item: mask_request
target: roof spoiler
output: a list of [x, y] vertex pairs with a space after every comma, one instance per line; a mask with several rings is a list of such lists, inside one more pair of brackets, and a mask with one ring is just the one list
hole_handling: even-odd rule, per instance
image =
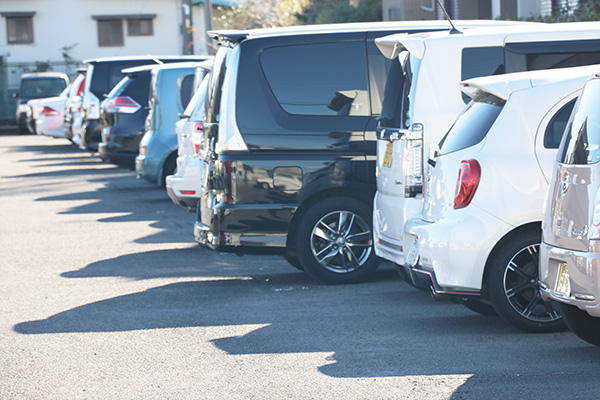
[[250, 36], [248, 32], [237, 30], [225, 30], [221, 31], [207, 31], [208, 36], [217, 41], [219, 45], [223, 45], [238, 44]]

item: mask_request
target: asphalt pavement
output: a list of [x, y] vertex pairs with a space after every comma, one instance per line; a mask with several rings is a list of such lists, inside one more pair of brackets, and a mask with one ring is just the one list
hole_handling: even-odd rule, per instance
[[551, 334], [526, 334], [502, 322], [498, 317], [478, 315], [451, 301], [434, 302], [428, 294], [403, 283], [390, 263], [383, 263], [374, 281], [355, 285], [326, 286], [315, 281], [277, 257], [222, 254], [199, 247], [193, 240], [194, 215], [172, 204], [163, 188], [136, 178], [134, 172], [108, 164], [61, 139], [5, 133], [0, 135], [0, 399], [509, 399], [591, 399], [600, 397], [600, 349], [581, 341], [569, 331]]

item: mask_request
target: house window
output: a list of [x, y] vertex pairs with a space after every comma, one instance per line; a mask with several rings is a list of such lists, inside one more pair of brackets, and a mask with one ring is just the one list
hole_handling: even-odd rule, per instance
[[127, 20], [128, 36], [149, 36], [153, 35], [153, 23], [152, 19], [136, 19], [134, 20]]
[[114, 47], [123, 46], [124, 42], [123, 27], [122, 20], [98, 20], [98, 45], [101, 47]]
[[7, 44], [28, 44], [33, 43], [34, 39], [33, 32], [33, 16], [36, 12], [5, 12], [0, 14], [1, 16], [6, 18], [7, 34]]

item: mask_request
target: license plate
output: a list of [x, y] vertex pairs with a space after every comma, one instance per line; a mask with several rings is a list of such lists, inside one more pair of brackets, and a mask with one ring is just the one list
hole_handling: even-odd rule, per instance
[[392, 164], [393, 152], [393, 142], [387, 142], [382, 164], [385, 167], [391, 168]]
[[404, 264], [407, 266], [412, 267], [416, 266], [418, 259], [418, 251], [417, 238], [414, 238], [406, 255]]
[[559, 265], [556, 283], [555, 288], [555, 293], [561, 296], [570, 297], [571, 293], [569, 272], [568, 267], [566, 263], [560, 263]]

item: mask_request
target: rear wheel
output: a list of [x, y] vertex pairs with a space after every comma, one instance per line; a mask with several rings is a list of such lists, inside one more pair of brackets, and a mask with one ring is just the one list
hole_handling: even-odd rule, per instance
[[373, 242], [371, 225], [372, 215], [371, 209], [362, 202], [349, 198], [335, 197], [320, 202], [310, 207], [301, 217], [296, 234], [296, 253], [301, 266], [312, 277], [329, 284], [355, 283], [367, 280], [373, 275], [379, 263], [379, 259], [375, 254], [372, 246]]
[[487, 273], [487, 285], [491, 304], [500, 317], [510, 324], [522, 330], [529, 332], [554, 332], [565, 328], [557, 303], [553, 301], [547, 302], [543, 300], [539, 292], [538, 273], [539, 250], [541, 239], [541, 232], [537, 230], [521, 231], [506, 241], [492, 254]]
[[600, 318], [592, 317], [585, 311], [571, 305], [560, 303], [560, 309], [567, 326], [581, 339], [596, 346], [600, 346]]

